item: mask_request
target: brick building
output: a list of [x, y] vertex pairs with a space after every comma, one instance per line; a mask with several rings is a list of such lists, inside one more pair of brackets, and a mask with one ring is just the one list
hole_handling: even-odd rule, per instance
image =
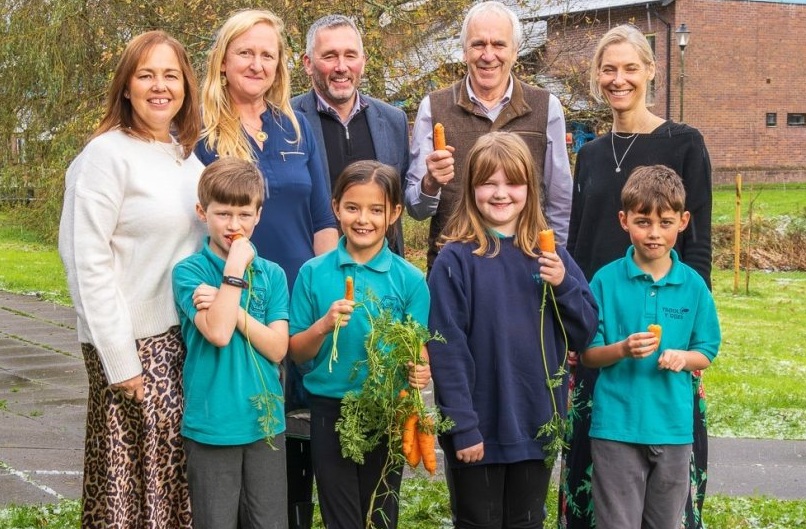
[[806, 0], [559, 0], [555, 6], [541, 2], [539, 9], [520, 9], [522, 18], [547, 21], [547, 41], [543, 50], [543, 60], [551, 76], [560, 77], [587, 72], [598, 39], [612, 26], [629, 22], [641, 28], [654, 45], [659, 76], [651, 98], [651, 110], [659, 116], [679, 121], [681, 109], [681, 56], [676, 29], [683, 23], [690, 30], [690, 38], [684, 57], [683, 121], [697, 127], [704, 135], [711, 156], [715, 183], [732, 182], [737, 173], [741, 173], [745, 182], [806, 182], [806, 40]]

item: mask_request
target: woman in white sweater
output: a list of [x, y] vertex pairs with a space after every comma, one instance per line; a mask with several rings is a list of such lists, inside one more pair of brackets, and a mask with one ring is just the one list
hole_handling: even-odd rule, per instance
[[124, 50], [109, 89], [105, 116], [87, 145], [68, 168], [59, 239], [59, 251], [67, 272], [70, 290], [78, 316], [78, 333], [88, 373], [89, 389], [85, 451], [82, 527], [191, 528], [191, 521], [180, 430], [182, 403], [181, 375], [185, 354], [172, 294], [171, 271], [174, 264], [198, 249], [205, 231], [194, 215], [197, 183], [203, 167], [192, 151], [200, 131], [197, 84], [187, 53], [179, 42], [159, 30], [137, 35]]

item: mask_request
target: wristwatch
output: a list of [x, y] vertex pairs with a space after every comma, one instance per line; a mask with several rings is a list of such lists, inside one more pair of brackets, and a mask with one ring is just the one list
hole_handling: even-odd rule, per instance
[[237, 287], [244, 289], [248, 288], [249, 286], [248, 282], [243, 279], [238, 277], [225, 275], [222, 279], [222, 283]]

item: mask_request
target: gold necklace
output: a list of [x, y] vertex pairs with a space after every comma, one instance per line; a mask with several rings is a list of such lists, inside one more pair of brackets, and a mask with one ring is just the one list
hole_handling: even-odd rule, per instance
[[254, 131], [254, 136], [257, 141], [264, 142], [268, 139], [268, 134], [261, 129], [254, 127], [242, 119], [241, 121], [245, 126]]
[[180, 147], [175, 138], [171, 137], [171, 148], [166, 147], [166, 144], [162, 142], [156, 140], [152, 140], [152, 144], [156, 145], [161, 150], [169, 156], [173, 158], [177, 166], [182, 166], [182, 158], [179, 154], [179, 149]]

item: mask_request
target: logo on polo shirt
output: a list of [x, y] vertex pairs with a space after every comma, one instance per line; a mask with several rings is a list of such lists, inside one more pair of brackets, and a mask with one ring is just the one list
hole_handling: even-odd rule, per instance
[[663, 307], [661, 310], [666, 318], [678, 320], [682, 320], [690, 313], [690, 309], [686, 307], [678, 308], [667, 307]]

